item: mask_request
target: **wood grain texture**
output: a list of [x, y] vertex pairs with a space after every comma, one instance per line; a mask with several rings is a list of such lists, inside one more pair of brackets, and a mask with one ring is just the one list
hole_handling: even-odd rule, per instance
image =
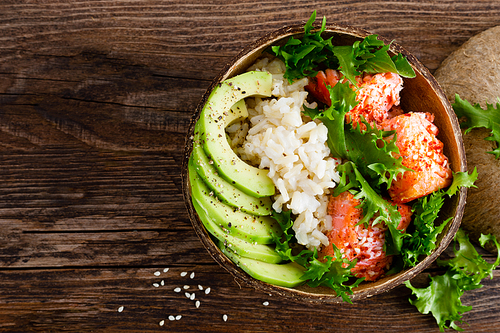
[[[15, 1], [0, 1], [0, 194], [0, 330], [8, 332], [50, 331], [101, 332], [321, 332], [328, 331], [351, 332], [437, 332], [437, 327], [431, 317], [419, 314], [408, 302], [409, 290], [403, 287], [355, 304], [328, 305], [304, 304], [272, 297], [239, 284], [212, 260], [196, 237], [188, 218], [182, 197], [180, 171], [186, 133], [194, 110], [211, 81], [229, 60], [248, 43], [277, 28], [307, 20], [314, 9], [329, 22], [354, 25], [395, 40], [419, 58], [433, 72], [448, 55], [470, 37], [500, 23], [500, 3], [496, 1], [251, 1], [105, 1], [68, 2], [53, 0]], [[469, 332], [494, 332], [499, 325], [500, 277], [496, 270], [493, 280], [484, 280], [485, 288], [465, 293], [463, 303], [474, 308], [464, 316]], [[194, 291], [199, 285], [212, 288], [211, 294], [195, 293], [201, 307], [173, 289], [185, 285]], [[179, 275], [182, 271], [196, 273], [194, 280]], [[169, 321], [168, 315], [183, 315], [180, 320]], [[415, 278], [416, 282], [425, 280], [425, 273]]]

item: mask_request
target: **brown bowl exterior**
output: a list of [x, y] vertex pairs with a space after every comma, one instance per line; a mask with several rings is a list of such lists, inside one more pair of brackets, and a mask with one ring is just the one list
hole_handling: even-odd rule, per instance
[[[344, 302], [330, 288], [322, 287], [312, 288], [305, 286], [294, 288], [288, 288], [276, 286], [254, 279], [239, 268], [229, 259], [225, 256], [211, 239], [195, 211], [192, 204], [190, 187], [187, 175], [187, 162], [192, 150], [192, 136], [194, 132], [194, 126], [208, 97], [215, 86], [226, 79], [242, 73], [271, 45], [284, 44], [290, 36], [298, 37], [304, 32], [303, 25], [295, 25], [282, 28], [269, 34], [249, 45], [228, 64], [213, 81], [198, 106], [192, 120], [187, 137], [182, 173], [183, 179], [183, 192], [190, 219], [196, 232], [204, 246], [215, 260], [237, 279], [242, 281], [255, 288], [276, 295], [307, 302], [320, 302], [337, 303]], [[423, 65], [412, 55], [397, 44], [393, 42], [390, 49], [394, 53], [402, 53], [408, 60], [416, 73], [416, 77], [412, 79], [404, 79], [404, 87], [401, 97], [401, 105], [404, 111], [423, 111], [432, 113], [435, 117], [435, 123], [440, 131], [438, 138], [444, 143], [446, 155], [449, 159], [453, 172], [466, 171], [466, 162], [461, 133], [457, 119], [447, 98], [435, 79]], [[438, 238], [438, 246], [432, 254], [424, 258], [414, 267], [381, 279], [375, 282], [365, 282], [356, 287], [351, 297], [353, 301], [373, 296], [387, 291], [414, 277], [432, 263], [446, 248], [452, 240], [460, 225], [466, 199], [466, 189], [462, 188], [457, 195], [446, 201], [441, 214], [440, 222], [454, 215], [454, 217]], [[328, 25], [323, 35], [325, 39], [333, 36], [333, 44], [338, 45], [348, 45], [371, 34], [367, 31], [343, 25]], [[380, 37], [386, 44], [390, 42]]]

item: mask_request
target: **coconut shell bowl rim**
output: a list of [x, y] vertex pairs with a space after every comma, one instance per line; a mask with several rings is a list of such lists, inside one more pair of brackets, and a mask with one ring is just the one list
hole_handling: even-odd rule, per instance
[[[187, 168], [189, 157], [192, 151], [192, 136], [194, 132], [194, 126], [208, 97], [215, 86], [226, 79], [241, 73], [253, 63], [270, 45], [286, 42], [290, 36], [300, 36], [304, 31], [303, 25], [291, 25], [271, 32], [247, 46], [223, 68], [208, 88], [197, 107], [192, 119], [186, 138], [185, 153], [183, 157], [182, 176], [182, 183], [184, 199], [192, 225], [201, 242], [215, 261], [231, 274], [237, 281], [241, 281], [254, 288], [270, 294], [308, 303], [339, 303], [343, 302], [342, 298], [336, 295], [334, 291], [329, 288], [323, 287], [312, 288], [305, 286], [290, 288], [272, 285], [258, 280], [251, 277], [225, 256], [213, 241], [200, 220], [192, 204]], [[445, 144], [445, 151], [450, 161], [451, 168], [454, 172], [467, 171], [465, 153], [459, 123], [451, 106], [442, 89], [428, 70], [418, 59], [396, 43], [392, 41], [390, 48], [391, 53], [401, 53], [407, 58], [417, 75], [415, 79], [404, 79], [404, 87], [413, 80], [417, 80], [413, 87], [419, 91], [419, 86], [424, 87], [436, 110], [442, 110], [436, 114], [436, 124], [441, 132], [438, 136]], [[438, 246], [431, 254], [421, 259], [416, 266], [386, 277], [374, 282], [364, 282], [354, 289], [350, 297], [353, 302], [386, 292], [411, 279], [431, 265], [451, 242], [460, 225], [463, 214], [467, 191], [463, 187], [456, 195], [446, 201], [442, 211], [447, 215], [439, 218], [443, 220], [454, 215], [452, 220], [445, 228], [438, 238]], [[334, 24], [329, 24], [323, 33], [328, 37], [333, 34], [335, 40], [345, 38], [359, 40], [373, 33], [346, 25]], [[386, 44], [391, 42], [379, 36]], [[402, 95], [402, 105], [404, 99]]]

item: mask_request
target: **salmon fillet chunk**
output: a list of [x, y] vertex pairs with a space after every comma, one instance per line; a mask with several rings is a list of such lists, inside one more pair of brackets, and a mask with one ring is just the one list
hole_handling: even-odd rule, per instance
[[[360, 201], [354, 198], [352, 194], [348, 192], [344, 192], [336, 196], [332, 196], [329, 202], [328, 209], [328, 213], [332, 218], [332, 228], [327, 234], [330, 244], [334, 244], [340, 251], [344, 259], [352, 260], [357, 259], [356, 265], [351, 270], [354, 276], [359, 278], [364, 277], [366, 281], [374, 281], [382, 276], [389, 268], [392, 262], [392, 256], [387, 256], [384, 250], [385, 235], [387, 227], [383, 222], [367, 226], [363, 224], [357, 225], [364, 215], [362, 209], [358, 208]], [[403, 231], [407, 228], [411, 221], [412, 212], [409, 206], [403, 204], [398, 206], [398, 210], [401, 215], [401, 220], [397, 228]], [[324, 258], [327, 256], [334, 257], [333, 247], [330, 245], [322, 248], [319, 252], [319, 258]]]
[[[369, 123], [380, 123], [389, 117], [389, 112], [393, 106], [398, 106], [400, 102], [400, 92], [403, 87], [403, 79], [396, 73], [386, 72], [388, 73], [369, 74], [365, 73], [356, 77], [357, 86], [355, 87], [350, 83], [351, 88], [356, 91], [356, 100], [358, 104], [346, 114], [346, 121], [353, 124], [355, 126], [360, 123], [362, 117]], [[341, 80], [346, 81], [342, 74], [337, 70], [327, 69], [324, 71], [319, 71], [314, 78], [309, 78], [309, 82], [306, 88], [316, 99], [327, 105], [331, 105], [330, 95], [326, 85], [333, 87]]]
[[397, 179], [393, 181], [389, 190], [389, 194], [392, 200], [397, 203], [405, 203], [424, 196], [438, 190], [449, 186], [452, 181], [452, 172], [449, 165], [447, 157], [443, 154], [443, 143], [437, 138], [438, 128], [433, 124], [434, 116], [428, 113], [418, 112], [409, 112], [384, 121], [378, 126], [384, 130], [395, 130], [397, 138], [396, 144], [399, 149], [400, 155], [403, 159], [402, 164], [414, 171], [407, 171], [402, 174], [398, 175]]

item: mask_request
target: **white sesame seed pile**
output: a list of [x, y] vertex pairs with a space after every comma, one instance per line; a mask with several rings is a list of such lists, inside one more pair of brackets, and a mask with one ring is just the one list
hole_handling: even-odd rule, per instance
[[[199, 291], [207, 295], [211, 292], [211, 288], [206, 286], [206, 288], [199, 284], [192, 285], [188, 283], [184, 284], [185, 285], [175, 287], [173, 290], [175, 293], [179, 293], [183, 292], [187, 300], [194, 301], [194, 305], [197, 309], [201, 306], [201, 302], [196, 295], [196, 291]], [[194, 280], [195, 276], [196, 276], [195, 272], [190, 272], [182, 271], [180, 274], [181, 277], [186, 277], [190, 279], [190, 280]], [[171, 314], [166, 318], [170, 321], [176, 321], [182, 319], [182, 315], [178, 314]], [[162, 274], [169, 272], [169, 267], [162, 270], [164, 271], [156, 271], [152, 274], [156, 277], [161, 277]], [[153, 282], [152, 285], [153, 287], [158, 288], [165, 286], [165, 279], [163, 279], [159, 282]], [[164, 326], [167, 320], [163, 319], [157, 324], [160, 326]], [[227, 322], [227, 315], [224, 315], [223, 320]]]
[[[173, 289], [173, 292], [178, 293], [183, 292], [186, 299], [194, 302], [194, 306], [198, 309], [201, 305], [201, 301], [197, 298], [196, 293], [198, 291], [207, 296], [211, 291], [211, 287], [205, 287], [199, 284], [189, 284], [189, 282], [181, 286], [178, 286]], [[170, 321], [176, 321], [181, 320], [183, 316], [180, 314], [169, 314], [166, 318], [159, 321], [158, 324], [160, 326], [165, 326], [167, 319]], [[186, 277], [190, 279], [190, 280], [194, 280], [195, 276], [196, 276], [195, 272], [190, 272], [182, 271], [180, 274], [181, 277]], [[165, 277], [158, 282], [153, 282], [152, 285], [154, 288], [158, 288], [166, 286]], [[164, 268], [162, 271], [158, 270], [153, 273], [154, 276], [159, 278], [165, 273], [169, 272], [169, 268]], [[229, 318], [227, 314], [222, 314], [222, 321], [227, 322]], [[269, 301], [263, 301], [261, 305], [266, 306], [270, 305]], [[124, 306], [119, 306], [117, 311], [121, 313], [124, 309]], [[270, 293], [269, 296], [273, 296]]]

